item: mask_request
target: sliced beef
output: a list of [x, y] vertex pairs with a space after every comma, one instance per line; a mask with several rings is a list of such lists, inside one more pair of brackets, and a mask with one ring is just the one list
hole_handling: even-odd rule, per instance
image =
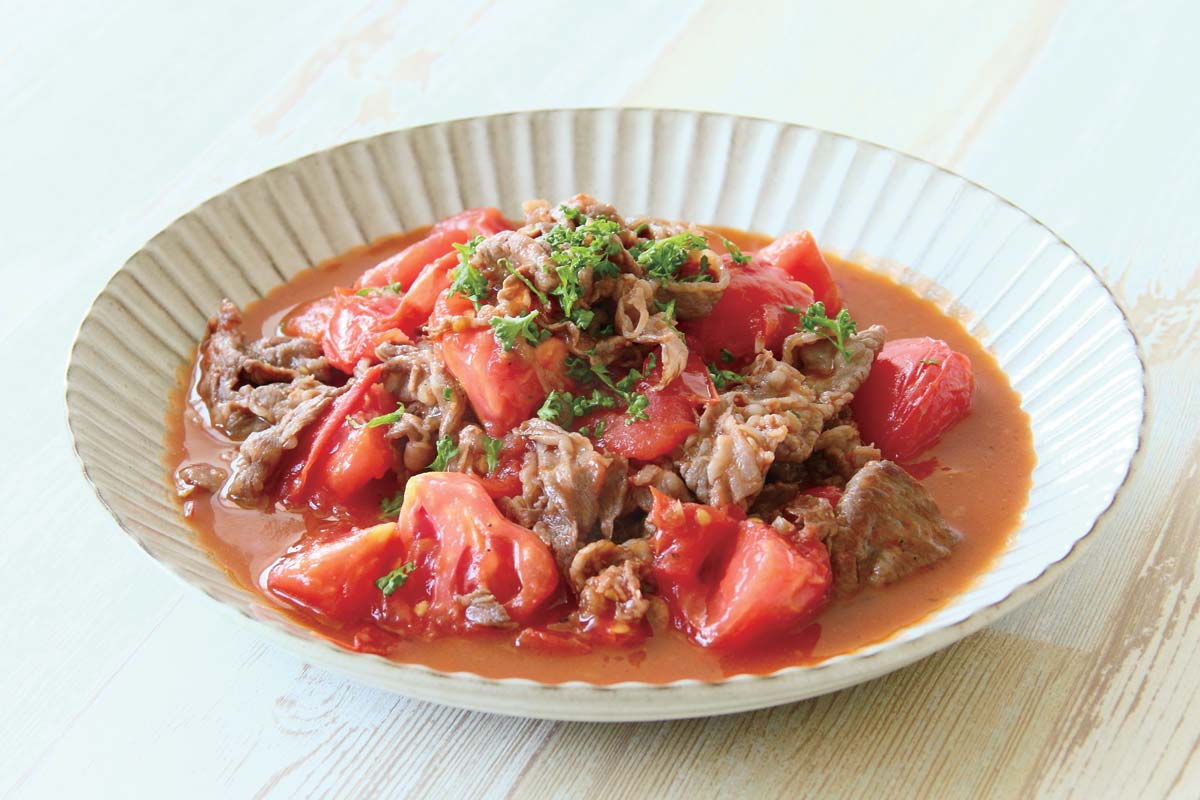
[[270, 337], [247, 344], [244, 337], [241, 314], [232, 302], [225, 298], [217, 315], [209, 321], [208, 332], [201, 346], [200, 369], [197, 391], [207, 407], [212, 425], [232, 438], [240, 440], [277, 422], [281, 414], [270, 417], [259, 416], [258, 409], [275, 407], [279, 396], [289, 396], [289, 390], [278, 388], [257, 392], [260, 387], [291, 383], [300, 379], [321, 384], [333, 383], [337, 374], [321, 354], [320, 345], [308, 339], [284, 337]]
[[459, 596], [458, 601], [464, 608], [464, 615], [468, 621], [476, 625], [500, 628], [514, 627], [514, 625], [506, 610], [489, 591], [478, 589], [468, 594]]
[[537, 533], [553, 550], [564, 570], [582, 545], [596, 536], [612, 538], [613, 522], [622, 510], [626, 488], [626, 461], [618, 456], [608, 456], [595, 451], [591, 441], [580, 434], [567, 432], [555, 424], [538, 419], [530, 419], [515, 429], [515, 435], [528, 441], [531, 446], [525, 456], [520, 472], [523, 495], [505, 500], [505, 512], [513, 520]]
[[550, 258], [550, 247], [540, 239], [536, 239], [518, 231], [502, 231], [489, 237], [479, 244], [472, 259], [472, 265], [481, 270], [491, 283], [500, 284], [514, 270], [531, 280], [537, 289], [547, 293], [558, 286], [559, 281]]
[[685, 370], [688, 358], [688, 348], [682, 335], [667, 318], [663, 312], [652, 311], [656, 290], [656, 283], [627, 274], [622, 274], [617, 283], [617, 301], [614, 322], [617, 333], [629, 341], [640, 344], [661, 346], [662, 375], [659, 385], [666, 386]]
[[232, 475], [226, 487], [226, 496], [237, 504], [251, 508], [265, 505], [267, 483], [277, 470], [285, 452], [296, 447], [300, 433], [320, 417], [332, 400], [345, 389], [324, 386], [313, 391], [303, 400], [286, 412], [277, 424], [249, 435], [242, 443], [232, 465]]
[[438, 346], [427, 341], [416, 344], [382, 344], [376, 351], [376, 355], [383, 363], [383, 386], [406, 408], [400, 419], [389, 427], [385, 435], [402, 447], [402, 460], [407, 470], [414, 472], [426, 468], [436, 456], [436, 443], [441, 438], [457, 436], [463, 425], [468, 406], [465, 393], [446, 368]]
[[645, 616], [651, 603], [644, 593], [644, 585], [650, 576], [651, 549], [646, 539], [633, 539], [620, 545], [604, 540], [592, 543], [579, 550], [571, 562], [569, 576], [573, 588], [578, 594], [580, 615], [585, 618], [610, 618], [625, 622], [638, 622]]
[[729, 284], [731, 277], [722, 258], [711, 250], [704, 250], [700, 255], [701, 263], [707, 265], [707, 274], [713, 278], [709, 281], [664, 281], [657, 292], [656, 299], [663, 303], [675, 301], [677, 318], [683, 320], [699, 319], [705, 317], [720, 300]]
[[668, 466], [653, 464], [647, 464], [628, 476], [629, 491], [626, 500], [626, 510], [631, 511], [636, 508], [648, 513], [652, 509], [653, 501], [650, 489], [653, 488], [669, 497], [690, 502], [694, 499], [682, 478]]
[[800, 463], [809, 456], [821, 430], [823, 416], [803, 378], [796, 370], [774, 359], [770, 353], [762, 353], [753, 363], [743, 384], [722, 394], [718, 403], [710, 405], [701, 416], [698, 431], [684, 443], [682, 457], [678, 463], [682, 479], [701, 502], [719, 506], [732, 504], [747, 507], [763, 488], [768, 471], [777, 460]]
[[916, 570], [947, 556], [960, 537], [946, 522], [928, 492], [904, 470], [890, 461], [882, 460], [868, 463], [850, 481], [837, 507], [838, 528], [827, 540], [833, 568], [835, 590], [840, 594], [847, 594], [864, 585], [881, 586], [895, 581]]
[[850, 336], [845, 345], [850, 360], [844, 357], [825, 336], [804, 330], [788, 336], [783, 345], [783, 360], [801, 371], [821, 404], [827, 406], [826, 418], [834, 418], [853, 398], [853, 394], [869, 374], [875, 355], [883, 346], [887, 331], [881, 326], [875, 325]]
[[219, 492], [229, 475], [225, 469], [202, 463], [197, 463], [183, 466], [176, 470], [175, 477], [176, 495], [181, 498], [186, 498], [199, 491], [215, 494]]
[[882, 457], [877, 447], [862, 443], [857, 425], [851, 421], [843, 422], [835, 419], [819, 434], [809, 458], [802, 463], [779, 463], [774, 466], [768, 478], [786, 483], [802, 484], [806, 486], [829, 486], [842, 487], [865, 465]]

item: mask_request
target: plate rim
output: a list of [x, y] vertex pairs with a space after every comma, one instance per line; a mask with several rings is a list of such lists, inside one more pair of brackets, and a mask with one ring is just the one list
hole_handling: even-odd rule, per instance
[[[356, 681], [427, 701], [464, 709], [531, 718], [589, 721], [636, 721], [693, 718], [748, 711], [806, 699], [871, 680], [911, 664], [977, 632], [1027, 602], [1067, 572], [1093, 542], [1098, 528], [1109, 516], [1143, 458], [1149, 416], [1149, 390], [1143, 346], [1123, 305], [1093, 265], [1046, 223], [1001, 194], [953, 170], [903, 150], [844, 132], [762, 116], [669, 107], [627, 106], [584, 106], [534, 109], [458, 117], [388, 130], [347, 140], [284, 161], [230, 185], [179, 214], [143, 243], [113, 272], [90, 303], [71, 341], [64, 377], [64, 402], [72, 449], [83, 478], [103, 508], [135, 546], [185, 586], [260, 636], [294, 655]], [[856, 650], [810, 665], [791, 665], [763, 675], [741, 673], [716, 680], [681, 679], [663, 683], [638, 681], [598, 684], [582, 681], [546, 683], [524, 678], [491, 678], [464, 671], [445, 672], [421, 664], [392, 661], [378, 655], [348, 651], [313, 633], [306, 638], [221, 601], [182, 573], [174, 564], [151, 554], [102, 494], [80, 452], [73, 405], [72, 376], [77, 367], [81, 337], [96, 308], [133, 259], [191, 214], [238, 188], [340, 150], [395, 135], [477, 121], [562, 114], [625, 114], [629, 112], [749, 121], [805, 131], [896, 154], [977, 189], [1033, 222], [1088, 270], [1117, 313], [1133, 345], [1141, 394], [1136, 440], [1122, 476], [1088, 530], [1073, 543], [1066, 553], [995, 601], [979, 607], [963, 619], [894, 646], [867, 653]], [[713, 690], [703, 708], [615, 709], [600, 705], [614, 694], [660, 696], [700, 689]], [[739, 688], [776, 685], [834, 667], [845, 669], [846, 679], [807, 687], [798, 685], [782, 699], [772, 695], [746, 699]], [[507, 703], [495, 694], [461, 693], [449, 698], [439, 693], [466, 684], [478, 689], [518, 690]], [[557, 710], [530, 705], [530, 693], [545, 695], [539, 703], [570, 699], [585, 702], [580, 708]], [[389, 673], [379, 674], [359, 668], [364, 658], [385, 666]], [[415, 678], [420, 685], [396, 686], [399, 676]], [[205, 555], [223, 572], [225, 568], [205, 551]], [[716, 693], [729, 695], [712, 703]], [[895, 631], [893, 637], [916, 622]], [[239, 590], [251, 591], [234, 581]]]

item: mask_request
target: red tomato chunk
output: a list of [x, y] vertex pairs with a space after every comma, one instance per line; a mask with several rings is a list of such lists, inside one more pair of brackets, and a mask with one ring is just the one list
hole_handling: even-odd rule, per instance
[[864, 441], [873, 441], [886, 458], [906, 462], [933, 446], [947, 430], [970, 413], [974, 389], [974, 377], [971, 363], [965, 355], [954, 351], [943, 341], [923, 337], [888, 341], [876, 357], [869, 376], [856, 393], [852, 407]]

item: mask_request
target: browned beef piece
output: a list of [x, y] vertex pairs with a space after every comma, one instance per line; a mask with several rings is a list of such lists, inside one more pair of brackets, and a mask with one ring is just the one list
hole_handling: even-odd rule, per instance
[[875, 355], [883, 346], [887, 333], [882, 326], [876, 325], [852, 335], [844, 346], [851, 357], [847, 360], [825, 336], [803, 330], [786, 338], [783, 347], [783, 360], [801, 371], [817, 396], [817, 401], [826, 407], [826, 419], [834, 418], [853, 398], [853, 394], [869, 374]]
[[650, 491], [651, 487], [672, 498], [690, 502], [694, 500], [682, 478], [668, 466], [649, 464], [642, 467], [636, 472], [629, 475], [629, 490], [626, 500], [625, 511], [631, 511], [636, 508], [648, 513], [653, 507], [653, 498]]
[[802, 463], [777, 463], [770, 472], [767, 480], [810, 486], [830, 486], [843, 487], [865, 464], [882, 458], [879, 449], [862, 443], [857, 425], [852, 422], [839, 423], [835, 418], [817, 439], [810, 457]]
[[408, 471], [415, 472], [428, 466], [436, 458], [436, 441], [445, 437], [456, 438], [462, 427], [467, 410], [465, 393], [444, 365], [439, 346], [427, 342], [415, 344], [382, 344], [375, 353], [383, 363], [383, 381], [385, 388], [406, 408], [400, 420], [390, 426], [385, 436], [401, 445], [403, 462]]
[[537, 533], [554, 551], [561, 567], [565, 570], [582, 544], [597, 536], [609, 539], [613, 534], [613, 522], [622, 510], [626, 488], [627, 461], [618, 456], [608, 456], [595, 451], [590, 440], [580, 434], [567, 432], [555, 424], [538, 419], [531, 419], [521, 424], [513, 433], [531, 442], [520, 471], [523, 494], [505, 501], [505, 512], [511, 519]]
[[500, 284], [514, 270], [529, 279], [539, 291], [547, 293], [558, 286], [559, 281], [550, 259], [550, 247], [539, 238], [534, 238], [518, 231], [502, 231], [489, 237], [479, 244], [472, 259], [472, 265], [481, 271], [491, 284]]
[[501, 628], [514, 626], [506, 610], [489, 591], [479, 589], [468, 594], [459, 596], [458, 601], [464, 608], [464, 614], [468, 621], [477, 625]]
[[893, 582], [918, 569], [947, 556], [961, 537], [948, 526], [928, 492], [904, 470], [890, 461], [882, 460], [868, 463], [850, 481], [837, 507], [838, 527], [827, 539], [834, 575], [835, 592], [844, 595], [865, 585], [880, 586]]
[[657, 288], [654, 282], [627, 274], [621, 274], [616, 284], [617, 302], [614, 320], [616, 332], [631, 342], [646, 345], [656, 345], [661, 347], [660, 361], [662, 368], [661, 386], [667, 385], [686, 369], [688, 348], [681, 334], [661, 311], [652, 311]]
[[675, 302], [676, 317], [681, 320], [691, 320], [704, 318], [720, 300], [729, 284], [731, 277], [729, 272], [725, 267], [723, 259], [712, 250], [703, 250], [699, 256], [713, 280], [706, 281], [664, 281], [658, 290], [656, 296], [657, 301], [663, 303]]
[[285, 452], [297, 447], [299, 434], [322, 414], [332, 401], [345, 388], [323, 387], [310, 391], [304, 399], [286, 412], [277, 424], [249, 435], [242, 443], [232, 465], [233, 474], [226, 487], [226, 496], [238, 504], [250, 508], [262, 507], [266, 501], [265, 493], [267, 483], [277, 470]]
[[716, 506], [750, 504], [763, 488], [768, 471], [777, 460], [800, 463], [809, 456], [823, 425], [823, 413], [800, 373], [786, 364], [775, 360], [770, 353], [761, 353], [750, 368], [746, 380], [742, 385], [721, 394], [719, 402], [709, 406], [701, 416], [698, 431], [685, 442], [678, 465], [682, 479], [701, 502]]
[[200, 350], [200, 377], [197, 384], [198, 393], [207, 406], [212, 425], [232, 438], [242, 439], [275, 423], [282, 414], [266, 417], [259, 416], [259, 409], [277, 407], [280, 391], [286, 397], [290, 390], [275, 388], [259, 394], [256, 390], [260, 387], [303, 379], [319, 383], [331, 383], [337, 375], [322, 355], [319, 344], [304, 338], [271, 337], [249, 344], [245, 343], [240, 312], [232, 302], [225, 298], [217, 315], [209, 321], [208, 332]]
[[650, 601], [644, 595], [645, 583], [650, 576], [651, 548], [646, 539], [634, 539], [619, 545], [611, 541], [603, 540], [586, 545], [575, 556], [570, 565], [569, 575], [572, 586], [580, 598], [579, 609], [582, 617], [611, 617], [617, 621], [632, 622], [640, 621], [649, 609]]
[[176, 495], [181, 498], [188, 498], [197, 491], [201, 491], [214, 494], [220, 491], [228, 475], [226, 470], [209, 464], [201, 463], [182, 466], [176, 470], [175, 477]]

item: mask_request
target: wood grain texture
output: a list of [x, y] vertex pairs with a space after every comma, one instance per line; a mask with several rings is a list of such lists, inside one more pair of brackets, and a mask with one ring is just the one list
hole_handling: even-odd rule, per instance
[[[16, 1], [0, 34], [0, 240], [5, 246], [0, 336], [4, 375], [31, 375], [27, 389], [0, 395], [0, 446], [10, 457], [0, 471], [5, 649], [0, 649], [0, 796], [104, 796], [687, 796], [1196, 797], [1200, 792], [1200, 686], [1198, 434], [1200, 411], [1200, 105], [1193, 101], [1200, 8], [1193, 2], [943, 2], [828, 4], [699, 2], [565, 6], [560, 2], [234, 3], [175, 5], [124, 0], [90, 8]], [[1113, 287], [1142, 340], [1149, 369], [1150, 417], [1136, 473], [1077, 567], [1039, 598], [979, 635], [891, 676], [817, 700], [751, 714], [666, 724], [584, 725], [509, 719], [424, 705], [349, 683], [264, 645], [174, 582], [124, 540], [79, 479], [62, 419], [61, 370], [75, 326], [95, 293], [126, 256], [178, 214], [245, 176], [313, 149], [392, 128], [446, 118], [525, 108], [617, 103], [706, 108], [825, 126], [888, 144], [953, 167], [1024, 206], [1075, 245]]]

